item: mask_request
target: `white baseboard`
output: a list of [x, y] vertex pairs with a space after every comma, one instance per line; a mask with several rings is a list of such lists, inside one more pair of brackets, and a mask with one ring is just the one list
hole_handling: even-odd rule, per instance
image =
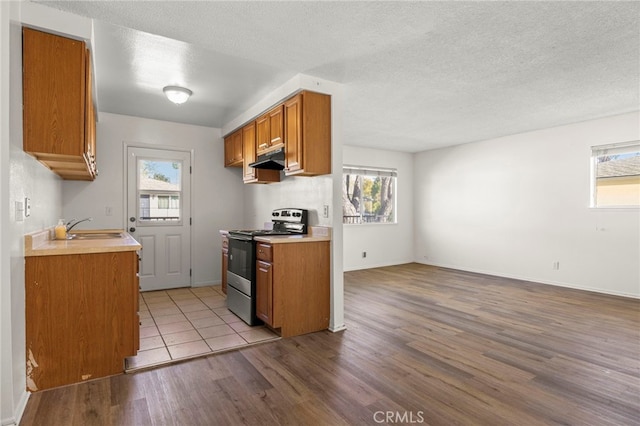
[[347, 328], [345, 324], [341, 324], [343, 325], [335, 326], [331, 326], [327, 329], [330, 329], [328, 330], [335, 333], [336, 332], [340, 332], [346, 330]]
[[596, 288], [581, 286], [569, 283], [545, 280], [523, 276], [507, 274], [498, 272], [472, 268], [467, 268], [456, 265], [452, 265], [436, 263], [430, 263], [419, 261], [414, 262], [426, 265], [451, 269], [500, 277], [538, 283], [542, 284], [574, 289], [579, 290], [629, 298], [640, 299], [640, 295], [613, 291]]
[[220, 285], [221, 284], [221, 280], [217, 280], [219, 281], [215, 281], [201, 282], [192, 284], [191, 288], [200, 287], [204, 287], [209, 286]]
[[344, 266], [343, 269], [344, 272], [360, 270], [377, 268], [382, 267], [392, 266], [410, 263], [414, 262], [414, 260], [395, 260], [397, 261], [368, 264], [366, 264], [351, 266]]
[[24, 413], [30, 394], [29, 392], [23, 391], [21, 397], [20, 395], [19, 401], [15, 409], [13, 416], [8, 418], [2, 419], [1, 424], [3, 426], [13, 426], [19, 424]]

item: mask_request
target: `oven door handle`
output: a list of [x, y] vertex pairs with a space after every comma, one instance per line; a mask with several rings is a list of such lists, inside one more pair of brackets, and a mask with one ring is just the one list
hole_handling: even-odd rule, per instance
[[228, 234], [228, 238], [231, 239], [233, 239], [241, 241], [250, 241], [254, 238], [251, 236], [240, 235], [234, 234], [235, 235], [229, 234]]

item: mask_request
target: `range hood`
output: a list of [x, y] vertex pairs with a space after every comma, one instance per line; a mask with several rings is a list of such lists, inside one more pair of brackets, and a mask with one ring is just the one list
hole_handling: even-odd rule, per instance
[[249, 168], [250, 167], [261, 169], [279, 170], [283, 170], [285, 165], [285, 158], [284, 147], [276, 150], [258, 156], [256, 161], [249, 164]]

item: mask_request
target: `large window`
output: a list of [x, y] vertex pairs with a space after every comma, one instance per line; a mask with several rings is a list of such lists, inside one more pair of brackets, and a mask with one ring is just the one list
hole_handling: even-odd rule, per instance
[[379, 223], [396, 223], [396, 185], [397, 173], [395, 169], [383, 169], [353, 166], [344, 166], [343, 171], [343, 223], [348, 224]]
[[640, 141], [633, 142], [596, 146], [592, 147], [592, 174], [591, 207], [640, 207]]

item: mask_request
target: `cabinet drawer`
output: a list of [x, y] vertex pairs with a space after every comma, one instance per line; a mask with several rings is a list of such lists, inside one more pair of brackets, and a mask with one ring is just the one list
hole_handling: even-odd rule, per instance
[[257, 243], [256, 250], [256, 255], [257, 259], [262, 260], [268, 262], [272, 262], [272, 247], [270, 244], [262, 243]]

